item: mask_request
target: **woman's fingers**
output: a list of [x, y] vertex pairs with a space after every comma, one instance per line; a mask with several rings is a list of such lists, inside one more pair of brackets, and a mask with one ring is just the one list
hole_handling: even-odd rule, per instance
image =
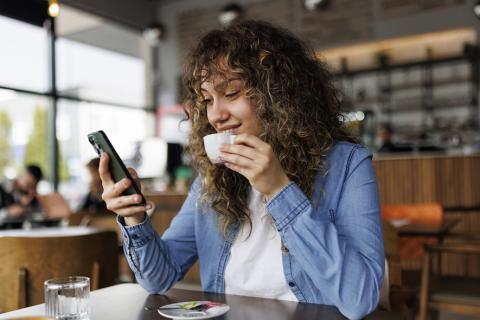
[[103, 153], [100, 161], [99, 170], [100, 177], [102, 181], [103, 191], [102, 198], [105, 202], [108, 210], [112, 211], [119, 215], [127, 217], [143, 215], [148, 209], [151, 209], [151, 204], [141, 205], [142, 200], [142, 196], [139, 194], [124, 196], [123, 193], [126, 189], [130, 187], [132, 183], [136, 183], [140, 189], [141, 187], [140, 181], [137, 172], [132, 168], [128, 169], [133, 180], [125, 178], [115, 183], [112, 178], [108, 167], [109, 159], [108, 154]]
[[222, 152], [221, 157], [220, 155], [221, 159], [224, 163], [232, 164], [236, 164], [234, 165], [246, 168], [250, 168], [255, 165], [255, 164], [254, 160], [243, 156], [243, 155], [236, 154], [232, 153], [228, 153]]
[[220, 151], [223, 152], [222, 156], [226, 154], [237, 154], [242, 156], [251, 160], [255, 159], [258, 155], [258, 152], [253, 148], [249, 146], [242, 145], [236, 144], [227, 144], [220, 147]]
[[114, 184], [112, 185], [108, 185], [104, 187], [104, 191], [102, 195], [102, 198], [106, 201], [111, 198], [118, 197], [131, 185], [131, 181], [129, 179], [125, 178]]
[[234, 144], [222, 146], [220, 150], [222, 151], [221, 157], [224, 162], [226, 167], [237, 172], [247, 178], [254, 188], [268, 197], [277, 193], [282, 188], [289, 183], [289, 179], [278, 160], [271, 146], [257, 137], [252, 135], [245, 134], [241, 134], [236, 136]]
[[134, 169], [130, 167], [127, 169], [134, 180], [137, 186], [141, 191], [142, 189], [142, 185], [141, 187], [140, 179], [135, 169]]
[[113, 183], [109, 169], [109, 159], [108, 154], [104, 152], [101, 157], [100, 159], [99, 168], [99, 173], [104, 189]]
[[127, 169], [132, 177], [132, 178], [136, 179], [139, 178], [137, 173], [135, 169], [131, 167], [130, 167]]
[[145, 206], [139, 206], [142, 200], [141, 196], [137, 194], [133, 195], [123, 196], [120, 196], [106, 200], [107, 205], [107, 209], [108, 209], [117, 213], [123, 208], [132, 206], [141, 207], [145, 210]]

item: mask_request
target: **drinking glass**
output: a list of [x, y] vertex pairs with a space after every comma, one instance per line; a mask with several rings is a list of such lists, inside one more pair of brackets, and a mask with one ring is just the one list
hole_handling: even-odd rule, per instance
[[65, 319], [77, 320], [88, 319], [90, 312], [89, 304], [90, 280], [88, 277], [78, 276], [74, 276], [70, 277], [60, 278], [48, 280], [44, 282], [45, 294], [45, 301], [46, 315], [51, 318], [57, 320], [67, 320]]

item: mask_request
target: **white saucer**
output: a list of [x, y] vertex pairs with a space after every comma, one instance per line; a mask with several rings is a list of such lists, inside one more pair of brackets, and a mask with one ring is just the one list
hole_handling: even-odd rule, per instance
[[[217, 306], [212, 307], [202, 312], [191, 310], [181, 308], [189, 305], [194, 306], [200, 304], [206, 304], [212, 301], [187, 301], [189, 302], [172, 303], [174, 304], [165, 305], [157, 309], [160, 315], [169, 318], [177, 320], [203, 319], [207, 319], [220, 316], [224, 314], [229, 311], [230, 307], [225, 304], [221, 304]], [[169, 310], [166, 308], [180, 308], [178, 309], [173, 309]]]

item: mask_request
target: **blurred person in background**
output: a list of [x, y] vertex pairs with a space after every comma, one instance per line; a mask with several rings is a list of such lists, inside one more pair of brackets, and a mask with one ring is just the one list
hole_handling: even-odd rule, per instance
[[405, 152], [409, 152], [413, 151], [411, 146], [395, 144], [392, 140], [392, 137], [394, 133], [393, 126], [389, 123], [384, 123], [379, 125], [377, 132], [377, 137], [379, 146], [378, 153], [386, 153]]
[[80, 210], [85, 212], [92, 213], [103, 213], [107, 212], [106, 204], [102, 198], [103, 189], [101, 180], [98, 171], [100, 159], [98, 158], [93, 158], [88, 162], [86, 166], [88, 170], [90, 177], [89, 191], [87, 195], [86, 195], [80, 208]]
[[379, 146], [380, 146], [378, 150], [379, 153], [384, 153], [401, 151], [392, 141], [393, 129], [390, 123], [384, 123], [379, 125], [377, 133], [377, 138], [379, 142]]
[[39, 166], [31, 164], [26, 166], [24, 170], [18, 175], [18, 177], [9, 184], [0, 185], [0, 219], [19, 219], [17, 220], [27, 219], [30, 214], [42, 210], [36, 197], [37, 195], [37, 186], [39, 182], [43, 177], [42, 169]]

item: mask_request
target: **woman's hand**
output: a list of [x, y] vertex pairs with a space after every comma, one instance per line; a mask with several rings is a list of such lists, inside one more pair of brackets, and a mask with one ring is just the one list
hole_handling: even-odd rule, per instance
[[123, 216], [127, 225], [134, 225], [143, 222], [145, 218], [146, 210], [151, 209], [151, 204], [149, 203], [144, 206], [140, 204], [142, 200], [141, 195], [137, 194], [125, 196], [121, 194], [133, 183], [136, 183], [139, 188], [141, 187], [136, 171], [132, 168], [127, 168], [135, 182], [125, 178], [116, 183], [112, 180], [108, 165], [109, 161], [108, 153], [103, 153], [100, 161], [99, 170], [99, 174], [102, 181], [103, 191], [102, 198], [106, 203], [107, 209], [114, 212], [119, 215]]
[[8, 216], [14, 218], [18, 218], [23, 216], [28, 210], [24, 207], [18, 204], [12, 204], [6, 208]]
[[289, 183], [289, 179], [280, 164], [270, 145], [255, 136], [247, 134], [240, 134], [235, 137], [234, 144], [223, 145], [220, 149], [222, 153], [221, 157], [227, 167], [245, 176], [249, 181], [253, 188], [262, 193], [268, 201]]

